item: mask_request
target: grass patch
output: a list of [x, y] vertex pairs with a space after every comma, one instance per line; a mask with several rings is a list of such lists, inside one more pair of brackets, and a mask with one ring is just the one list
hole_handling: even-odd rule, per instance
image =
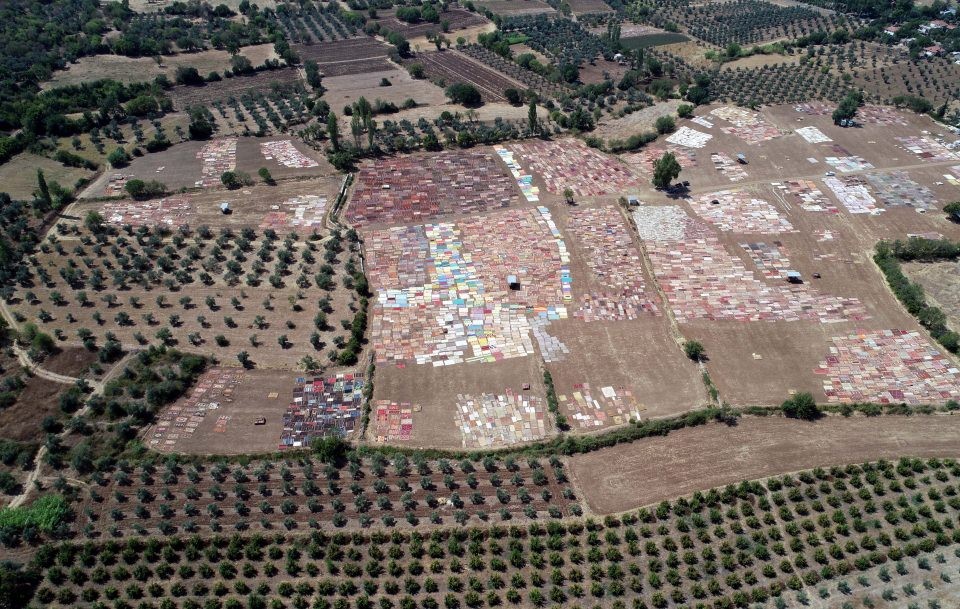
[[66, 499], [59, 495], [44, 495], [27, 507], [7, 508], [0, 510], [0, 530], [12, 530], [21, 531], [29, 527], [48, 533], [53, 531], [65, 518], [69, 511]]

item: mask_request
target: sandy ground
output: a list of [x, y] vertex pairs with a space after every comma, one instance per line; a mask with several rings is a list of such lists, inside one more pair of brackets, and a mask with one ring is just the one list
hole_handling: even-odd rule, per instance
[[30, 153], [21, 153], [0, 166], [0, 191], [5, 192], [14, 199], [33, 200], [33, 193], [37, 187], [37, 170], [43, 170], [46, 183], [56, 182], [68, 189], [72, 189], [78, 179], [91, 177], [94, 173], [85, 169], [65, 166], [51, 159]]
[[[212, 71], [222, 72], [231, 66], [231, 56], [227, 51], [213, 49], [194, 53], [187, 53], [163, 57], [160, 65], [152, 57], [134, 58], [115, 55], [102, 55], [81, 58], [65, 70], [55, 72], [51, 80], [42, 84], [43, 88], [73, 85], [100, 79], [111, 79], [126, 83], [140, 82], [154, 79], [161, 74], [165, 74], [173, 82], [177, 68], [182, 66], [195, 67], [204, 78]], [[271, 43], [241, 48], [240, 55], [248, 58], [254, 66], [262, 65], [265, 60], [277, 58]]]
[[618, 446], [571, 458], [573, 478], [591, 509], [598, 514], [616, 513], [728, 484], [806, 469], [910, 455], [920, 457], [957, 457], [960, 453], [956, 440], [960, 427], [960, 416], [919, 416], [911, 418], [884, 416], [875, 418], [846, 418], [833, 417], [814, 423], [778, 418], [744, 418], [734, 426], [715, 424], [681, 430], [668, 435]]

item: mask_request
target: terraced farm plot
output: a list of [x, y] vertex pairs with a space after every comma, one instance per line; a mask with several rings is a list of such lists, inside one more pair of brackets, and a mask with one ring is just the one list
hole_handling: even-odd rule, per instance
[[437, 154], [401, 156], [365, 163], [359, 168], [354, 192], [345, 216], [353, 225], [361, 227], [376, 224], [393, 224], [423, 221], [450, 214], [473, 213], [506, 207], [517, 201], [516, 187], [502, 165], [488, 152], [445, 151]]
[[578, 196], [597, 196], [619, 194], [639, 186], [637, 179], [629, 170], [616, 159], [588, 147], [578, 139], [563, 139], [565, 140], [534, 141], [511, 144], [507, 146], [531, 172], [541, 178], [545, 182], [548, 193], [561, 194], [568, 187]]
[[479, 0], [474, 4], [480, 7], [485, 8], [497, 15], [507, 16], [528, 15], [534, 15], [544, 13], [554, 13], [555, 11], [550, 5], [540, 0]]
[[500, 102], [507, 101], [504, 92], [507, 88], [524, 89], [523, 85], [480, 63], [455, 50], [448, 49], [443, 51], [421, 53], [416, 56], [415, 61], [422, 64], [427, 74], [432, 80], [441, 81], [447, 86], [456, 83], [468, 83], [474, 85], [480, 93], [485, 102]]

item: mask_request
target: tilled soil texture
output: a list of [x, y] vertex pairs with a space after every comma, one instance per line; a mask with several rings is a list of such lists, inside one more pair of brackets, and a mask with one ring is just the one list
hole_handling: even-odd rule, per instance
[[960, 447], [956, 440], [960, 431], [960, 418], [952, 416], [922, 416], [910, 417], [883, 416], [875, 418], [850, 418], [830, 417], [814, 423], [776, 417], [743, 419], [733, 426], [718, 424], [680, 430], [663, 437], [649, 439], [573, 457], [571, 469], [575, 483], [593, 512], [603, 514], [616, 513], [714, 487], [811, 468], [898, 457], [906, 453], [923, 457], [955, 457], [960, 455]]
[[445, 82], [445, 86], [460, 82], [472, 84], [478, 89], [485, 102], [505, 101], [504, 91], [509, 88], [524, 89], [524, 86], [477, 62], [456, 51], [448, 49], [443, 51], [418, 54], [414, 61], [423, 64], [427, 74], [432, 80]]

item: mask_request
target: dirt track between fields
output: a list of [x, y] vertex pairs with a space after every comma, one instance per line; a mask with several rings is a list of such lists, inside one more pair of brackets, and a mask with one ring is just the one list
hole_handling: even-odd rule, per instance
[[571, 463], [573, 479], [591, 510], [598, 514], [616, 513], [728, 484], [812, 468], [910, 456], [921, 457], [960, 457], [960, 416], [885, 416], [873, 418], [857, 417], [849, 418], [833, 417], [814, 423], [778, 418], [744, 418], [734, 427], [717, 424], [681, 430], [664, 437], [653, 438], [573, 457]]

